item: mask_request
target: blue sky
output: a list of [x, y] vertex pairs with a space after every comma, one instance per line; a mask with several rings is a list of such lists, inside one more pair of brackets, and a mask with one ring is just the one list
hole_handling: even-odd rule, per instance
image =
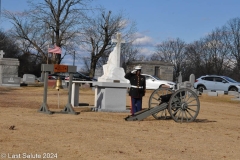
[[[171, 39], [179, 38], [188, 43], [198, 40], [206, 35], [217, 27], [220, 27], [226, 24], [229, 20], [233, 18], [240, 17], [240, 0], [95, 0], [90, 4], [94, 5], [100, 5], [104, 6], [108, 10], [110, 10], [114, 13], [118, 13], [122, 11], [126, 14], [129, 19], [134, 20], [137, 24], [137, 26], [139, 37], [138, 41], [141, 42], [143, 51], [141, 53], [148, 55], [154, 52], [154, 46], [159, 43], [166, 40]], [[14, 11], [21, 11], [28, 8], [26, 0], [2, 0], [2, 9]], [[1, 21], [1, 28], [9, 27], [9, 23], [5, 21]]]

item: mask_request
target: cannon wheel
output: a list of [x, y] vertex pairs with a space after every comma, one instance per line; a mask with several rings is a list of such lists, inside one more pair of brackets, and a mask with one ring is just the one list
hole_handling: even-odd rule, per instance
[[[160, 96], [174, 93], [174, 91], [168, 88], [161, 88], [154, 90], [149, 99], [149, 108], [152, 108], [157, 106], [161, 104], [162, 102]], [[170, 114], [168, 112], [167, 106], [166, 109], [163, 110], [157, 113], [151, 115], [154, 117], [154, 118], [158, 120], [163, 119], [171, 118]]]
[[171, 116], [174, 120], [176, 122], [191, 122], [195, 120], [198, 115], [200, 108], [200, 103], [197, 94], [193, 91], [189, 89], [185, 88], [182, 88], [174, 93], [171, 97], [169, 101], [169, 103], [168, 110]]

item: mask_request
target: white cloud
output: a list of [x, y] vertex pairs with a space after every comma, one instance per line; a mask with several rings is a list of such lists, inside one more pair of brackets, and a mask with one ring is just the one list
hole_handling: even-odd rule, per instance
[[154, 44], [154, 42], [152, 38], [148, 36], [144, 35], [140, 33], [136, 33], [134, 42], [133, 43], [134, 45], [147, 46], [153, 46]]
[[150, 48], [142, 48], [139, 50], [140, 54], [148, 56], [154, 53], [154, 51]]
[[135, 39], [133, 43], [134, 45], [138, 46], [139, 51], [141, 55], [143, 55], [148, 56], [153, 54], [154, 53], [154, 49], [156, 45], [156, 43], [153, 38], [150, 37], [146, 35], [146, 32], [142, 33], [136, 33], [135, 35]]

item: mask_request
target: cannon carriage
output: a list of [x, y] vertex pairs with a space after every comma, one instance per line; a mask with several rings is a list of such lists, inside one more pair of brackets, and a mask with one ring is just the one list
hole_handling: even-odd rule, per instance
[[181, 123], [186, 122], [190, 122], [194, 121], [197, 117], [199, 113], [200, 109], [200, 102], [198, 98], [198, 96], [196, 92], [192, 87], [192, 82], [188, 82], [178, 83], [178, 89], [174, 90], [165, 88], [160, 88], [153, 91], [149, 99], [148, 106], [148, 108], [144, 109], [143, 110], [138, 112], [133, 116], [132, 115], [125, 118], [126, 121], [131, 121], [142, 120], [151, 115], [157, 120], [168, 119], [172, 118], [175, 122], [179, 122]]

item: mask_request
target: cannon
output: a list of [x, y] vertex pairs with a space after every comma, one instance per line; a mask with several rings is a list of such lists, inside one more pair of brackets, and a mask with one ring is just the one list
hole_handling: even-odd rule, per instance
[[147, 117], [152, 115], [155, 119], [159, 120], [164, 119], [168, 119], [172, 118], [175, 122], [181, 122], [179, 123], [187, 122], [191, 122], [195, 120], [199, 113], [200, 107], [200, 103], [197, 94], [192, 89], [188, 88], [181, 88], [177, 90], [168, 89], [164, 88], [160, 88], [155, 90], [154, 90], [149, 99], [148, 106], [148, 108], [144, 109], [143, 110], [138, 112], [133, 116], [131, 115], [125, 118], [126, 121], [134, 121], [138, 120], [139, 121], [144, 119]]

